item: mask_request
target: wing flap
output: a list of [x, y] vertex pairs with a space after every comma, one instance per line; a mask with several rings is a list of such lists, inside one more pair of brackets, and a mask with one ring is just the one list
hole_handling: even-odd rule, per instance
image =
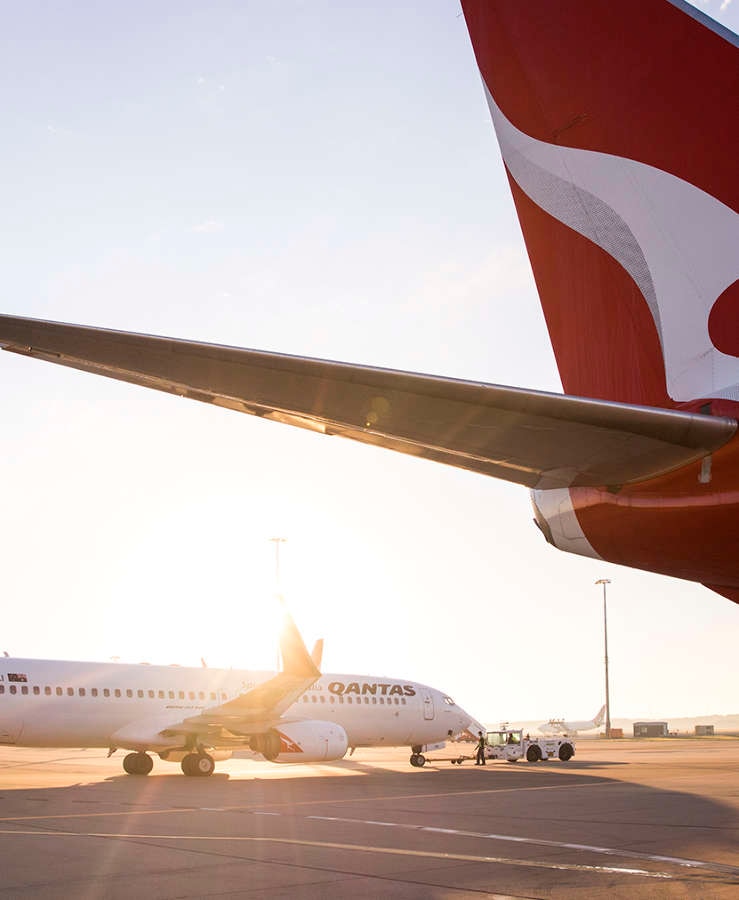
[[5, 350], [278, 421], [444, 463], [539, 489], [579, 486], [619, 485], [649, 479], [699, 459], [723, 446], [736, 433], [736, 420], [520, 389], [508, 387], [190, 341], [0, 315], [0, 345]]

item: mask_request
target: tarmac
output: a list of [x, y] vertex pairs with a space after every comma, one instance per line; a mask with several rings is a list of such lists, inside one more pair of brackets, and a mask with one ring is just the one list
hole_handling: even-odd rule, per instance
[[422, 770], [409, 767], [407, 750], [372, 749], [333, 764], [283, 766], [243, 760], [222, 761], [211, 778], [187, 778], [177, 766], [157, 761], [149, 777], [126, 776], [121, 769], [121, 753], [108, 760], [100, 750], [34, 750], [0, 746], [0, 897], [17, 898], [260, 898], [440, 898], [505, 897], [530, 898], [739, 897], [739, 739], [580, 740], [574, 760], [533, 764], [490, 762], [485, 768], [429, 761]]

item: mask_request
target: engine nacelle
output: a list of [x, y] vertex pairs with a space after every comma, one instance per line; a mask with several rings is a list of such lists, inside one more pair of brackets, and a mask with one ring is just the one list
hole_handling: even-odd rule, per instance
[[250, 747], [253, 751], [261, 753], [268, 760], [279, 763], [305, 763], [341, 759], [348, 749], [348, 737], [343, 727], [333, 722], [314, 720], [287, 723], [278, 729], [273, 729], [263, 734], [253, 735], [250, 741]]

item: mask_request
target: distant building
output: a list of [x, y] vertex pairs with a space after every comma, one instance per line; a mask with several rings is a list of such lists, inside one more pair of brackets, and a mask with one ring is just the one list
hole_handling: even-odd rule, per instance
[[714, 725], [700, 725], [696, 724], [695, 727], [695, 736], [711, 736], [715, 734]]
[[635, 722], [633, 725], [633, 737], [664, 737], [668, 736], [668, 723], [660, 721], [651, 721], [649, 722]]

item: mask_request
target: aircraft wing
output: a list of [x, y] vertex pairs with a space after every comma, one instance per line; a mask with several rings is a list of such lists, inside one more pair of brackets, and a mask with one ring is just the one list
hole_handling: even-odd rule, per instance
[[[173, 736], [194, 733], [205, 739], [210, 738], [220, 746], [243, 745], [244, 738], [254, 734], [261, 734], [279, 723], [284, 723], [283, 713], [320, 677], [320, 671], [314, 663], [291, 616], [286, 612], [280, 642], [282, 669], [278, 674], [224, 703], [207, 709], [198, 715], [156, 724], [148, 736], [150, 745], [158, 743], [168, 744]], [[117, 737], [127, 737], [125, 728]]]
[[372, 444], [540, 489], [580, 486], [615, 486], [650, 479], [704, 457], [724, 445], [736, 432], [736, 420], [433, 376], [197, 342], [0, 315], [0, 346], [5, 350], [320, 432]]

